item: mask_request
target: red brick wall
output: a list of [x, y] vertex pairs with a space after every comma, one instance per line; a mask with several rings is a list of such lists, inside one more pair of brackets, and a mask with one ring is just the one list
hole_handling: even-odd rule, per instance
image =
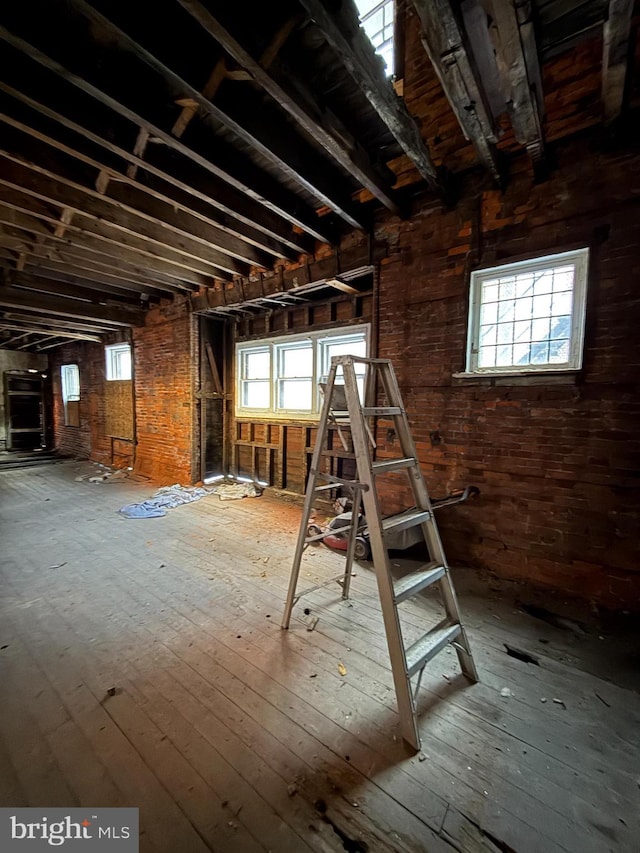
[[[598, 154], [583, 140], [558, 147], [558, 165], [550, 181], [534, 186], [525, 160], [505, 192], [464, 190], [463, 201], [451, 213], [427, 208], [408, 221], [381, 223], [378, 236], [390, 239], [391, 255], [380, 267], [380, 355], [394, 360], [431, 491], [435, 496], [472, 482], [483, 492], [477, 502], [442, 511], [439, 517], [451, 559], [479, 564], [509, 578], [525, 578], [613, 605], [636, 605], [640, 599], [640, 567], [637, 544], [639, 498], [636, 479], [640, 461], [638, 370], [640, 366], [638, 275], [640, 271], [640, 234], [637, 200], [640, 189], [640, 156], [637, 152]], [[455, 379], [451, 374], [464, 370], [469, 269], [536, 253], [557, 251], [577, 245], [592, 246], [584, 366], [581, 373], [560, 379]], [[387, 509], [397, 502], [391, 489], [387, 492]]]
[[[135, 412], [137, 444], [135, 452], [135, 470], [161, 483], [192, 482], [192, 401], [190, 316], [185, 303], [177, 299], [176, 303], [154, 308], [148, 312], [145, 327], [134, 330]], [[66, 454], [121, 467], [133, 464], [133, 444], [112, 438], [106, 433], [105, 372], [104, 344], [82, 342], [67, 345], [55, 350], [51, 358], [54, 404], [54, 445]], [[79, 365], [81, 393], [80, 408], [80, 427], [65, 427], [61, 389], [60, 364], [75, 363]]]
[[193, 421], [192, 372], [195, 368], [191, 358], [191, 317], [186, 303], [177, 297], [174, 303], [151, 309], [144, 327], [134, 330], [136, 421], [137, 446], [135, 470], [162, 483], [189, 483], [197, 474], [192, 468]]
[[[63, 453], [81, 458], [88, 458], [108, 465], [115, 464], [121, 468], [132, 463], [132, 444], [118, 441], [112, 449], [112, 438], [107, 435], [105, 425], [106, 408], [104, 395], [105, 369], [104, 345], [90, 342], [77, 342], [55, 349], [50, 358], [53, 394], [54, 446]], [[60, 366], [64, 364], [78, 364], [80, 377], [80, 427], [65, 426], [61, 385]]]

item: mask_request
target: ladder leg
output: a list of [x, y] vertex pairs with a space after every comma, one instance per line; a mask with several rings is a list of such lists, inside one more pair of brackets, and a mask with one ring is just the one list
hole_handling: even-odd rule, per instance
[[462, 626], [460, 636], [458, 640], [454, 645], [462, 672], [472, 683], [476, 683], [480, 680], [470, 648], [465, 629]]

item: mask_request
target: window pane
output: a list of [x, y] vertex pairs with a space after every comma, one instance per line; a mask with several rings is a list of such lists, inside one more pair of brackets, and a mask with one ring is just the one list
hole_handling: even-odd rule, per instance
[[279, 384], [280, 389], [279, 398], [279, 408], [282, 409], [298, 411], [309, 411], [312, 407], [312, 395], [313, 383], [311, 379], [282, 379]]
[[[588, 251], [583, 249], [529, 262], [521, 262], [473, 274], [470, 321], [470, 357], [467, 368], [472, 371], [480, 368], [521, 368], [549, 365], [580, 366], [584, 327], [575, 323], [583, 319]], [[571, 311], [580, 311], [580, 316], [574, 318]]]
[[269, 350], [263, 351], [244, 353], [244, 378], [249, 379], [268, 379], [270, 375], [270, 370], [271, 356]]
[[242, 397], [244, 407], [266, 409], [270, 408], [270, 381], [244, 381]]
[[105, 347], [106, 369], [106, 380], [130, 380], [132, 377], [132, 370], [131, 349], [129, 344], [118, 344]]
[[310, 342], [308, 346], [298, 347], [282, 348], [281, 353], [281, 376], [286, 377], [299, 377], [310, 378], [313, 374], [313, 348]]

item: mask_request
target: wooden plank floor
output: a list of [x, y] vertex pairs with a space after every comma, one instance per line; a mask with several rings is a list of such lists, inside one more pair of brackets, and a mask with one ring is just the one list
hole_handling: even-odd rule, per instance
[[[337, 585], [319, 590], [304, 598], [287, 633], [279, 628], [300, 509], [274, 497], [223, 502], [212, 496], [153, 520], [126, 520], [117, 514], [118, 507], [149, 496], [153, 488], [129, 480], [102, 484], [74, 481], [82, 466], [69, 464], [0, 472], [0, 805], [139, 806], [142, 850], [147, 851], [420, 851], [516, 851], [522, 853], [637, 851], [640, 846], [640, 678], [622, 659], [632, 649], [612, 637], [566, 631], [531, 617], [468, 570], [456, 570], [455, 577], [482, 681], [470, 687], [458, 673], [455, 653], [443, 653], [431, 665], [420, 692], [422, 754], [410, 754], [399, 737], [392, 683], [373, 574], [367, 565], [357, 567], [350, 602], [341, 602]], [[307, 552], [302, 575], [309, 586], [340, 571], [340, 558], [320, 546]], [[402, 607], [408, 635], [420, 633], [441, 611], [433, 592]], [[505, 643], [536, 655], [539, 666], [506, 655]], [[304, 606], [320, 621], [310, 632]], [[411, 563], [397, 558], [395, 567], [401, 574]]]

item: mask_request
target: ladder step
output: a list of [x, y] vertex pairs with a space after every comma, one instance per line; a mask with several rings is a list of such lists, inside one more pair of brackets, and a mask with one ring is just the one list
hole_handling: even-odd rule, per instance
[[386, 416], [396, 416], [401, 415], [403, 410], [399, 407], [363, 407], [362, 412], [365, 417]]
[[428, 521], [431, 517], [431, 513], [427, 510], [413, 508], [411, 509], [387, 518], [382, 521], [382, 527], [383, 533], [396, 532], [413, 527]]
[[400, 603], [416, 594], [427, 587], [441, 579], [445, 574], [445, 568], [437, 562], [431, 562], [412, 572], [394, 583], [394, 597], [396, 604]]
[[460, 623], [437, 627], [425, 635], [419, 640], [406, 649], [407, 672], [410, 677], [423, 668], [425, 664], [441, 651], [447, 645], [460, 635], [461, 631]]
[[403, 457], [405, 458], [388, 459], [377, 461], [372, 464], [372, 470], [374, 474], [378, 474], [401, 469], [412, 467], [418, 464], [416, 458], [412, 457]]

